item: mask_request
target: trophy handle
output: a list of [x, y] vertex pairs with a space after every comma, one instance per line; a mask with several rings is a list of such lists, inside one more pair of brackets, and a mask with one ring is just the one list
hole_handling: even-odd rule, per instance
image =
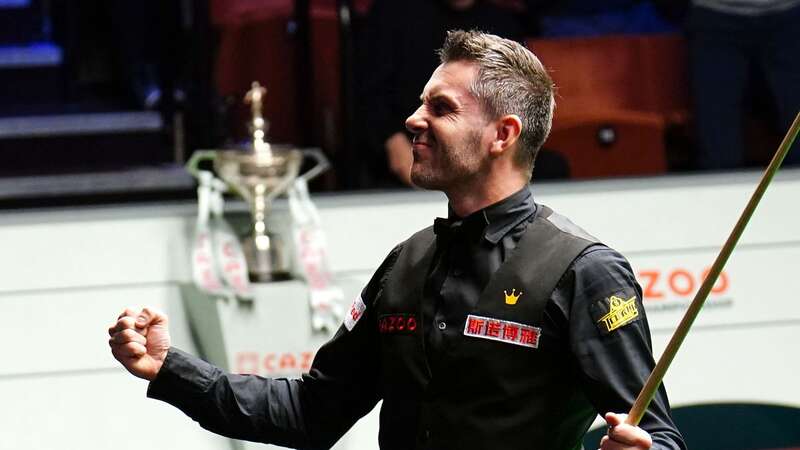
[[199, 166], [201, 162], [208, 161], [213, 161], [217, 152], [212, 150], [198, 150], [193, 152], [189, 160], [185, 165], [186, 170], [193, 176], [199, 180], [200, 175], [200, 171]]
[[330, 163], [328, 159], [320, 149], [316, 148], [309, 148], [301, 150], [305, 157], [310, 157], [316, 161], [316, 165], [314, 166], [299, 177], [308, 182], [315, 178], [325, 171], [330, 167]]

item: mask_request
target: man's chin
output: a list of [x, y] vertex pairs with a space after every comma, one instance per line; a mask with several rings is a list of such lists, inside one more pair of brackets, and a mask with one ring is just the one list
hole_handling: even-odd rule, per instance
[[410, 179], [413, 185], [418, 188], [425, 189], [432, 189], [428, 186], [430, 181], [429, 178], [420, 173], [416, 171], [412, 168], [411, 174], [410, 175]]
[[410, 178], [413, 185], [418, 188], [428, 190], [443, 190], [442, 182], [429, 174], [422, 173], [418, 171], [414, 171], [412, 168], [411, 176]]

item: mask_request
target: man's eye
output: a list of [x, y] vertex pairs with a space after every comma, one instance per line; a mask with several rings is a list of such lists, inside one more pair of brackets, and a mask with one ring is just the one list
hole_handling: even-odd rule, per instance
[[452, 111], [452, 109], [449, 105], [445, 103], [437, 102], [432, 105], [433, 112], [438, 115], [443, 115], [448, 113]]

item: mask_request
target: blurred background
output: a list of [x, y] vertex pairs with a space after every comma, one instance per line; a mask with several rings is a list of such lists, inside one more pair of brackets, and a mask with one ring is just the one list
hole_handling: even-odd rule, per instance
[[[522, 42], [543, 60], [557, 87], [555, 121], [532, 174], [534, 194], [627, 256], [642, 287], [656, 358], [663, 350], [800, 105], [800, 0], [0, 0], [0, 318], [0, 449], [226, 449], [267, 448], [211, 435], [170, 406], [145, 398], [146, 383], [127, 374], [108, 352], [106, 329], [124, 307], [151, 305], [170, 314], [174, 345], [201, 356], [228, 370], [270, 376], [296, 376], [308, 369], [313, 353], [328, 336], [310, 326], [309, 285], [294, 258], [291, 280], [255, 283], [252, 302], [197, 291], [195, 254], [200, 233], [196, 181], [183, 166], [197, 150], [239, 148], [249, 142], [250, 107], [242, 101], [254, 80], [266, 88], [267, 142], [323, 151], [333, 166], [309, 185], [328, 244], [321, 246], [341, 307], [346, 309], [391, 248], [448, 210], [442, 193], [418, 191], [407, 185], [409, 141], [404, 125], [437, 62], [436, 52], [448, 29], [481, 29]], [[800, 363], [795, 344], [800, 328], [800, 299], [794, 285], [800, 259], [800, 151], [795, 143], [665, 379], [677, 422], [692, 450], [800, 450], [800, 392], [796, 387]], [[337, 444], [336, 449], [377, 449], [377, 407]], [[287, 251], [299, 253], [287, 200], [274, 202], [268, 229], [285, 238]], [[247, 205], [229, 195], [225, 217], [243, 238], [251, 222]], [[585, 448], [595, 448], [603, 425], [599, 421]]]
[[0, 207], [160, 200], [193, 197], [193, 184], [180, 167], [196, 149], [230, 147], [245, 139], [248, 110], [241, 99], [255, 79], [268, 89], [265, 106], [269, 141], [323, 149], [335, 168], [311, 186], [314, 191], [404, 188], [391, 163], [390, 146], [403, 147], [403, 121], [418, 104], [418, 95], [436, 64], [435, 52], [449, 28], [477, 28], [521, 41], [536, 53], [551, 72], [558, 89], [556, 123], [535, 170], [534, 179], [580, 179], [742, 169], [765, 164], [800, 104], [798, 96], [796, 1], [746, 2], [719, 1], [557, 0], [337, 0], [182, 0], [173, 2], [110, 0], [0, 0], [0, 153]]

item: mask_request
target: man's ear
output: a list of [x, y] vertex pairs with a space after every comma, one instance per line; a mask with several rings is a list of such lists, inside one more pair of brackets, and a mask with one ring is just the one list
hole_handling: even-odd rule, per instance
[[519, 138], [522, 128], [521, 118], [514, 114], [510, 114], [500, 117], [495, 121], [496, 129], [495, 137], [490, 148], [490, 154], [494, 156], [498, 156], [502, 154], [516, 143]]

